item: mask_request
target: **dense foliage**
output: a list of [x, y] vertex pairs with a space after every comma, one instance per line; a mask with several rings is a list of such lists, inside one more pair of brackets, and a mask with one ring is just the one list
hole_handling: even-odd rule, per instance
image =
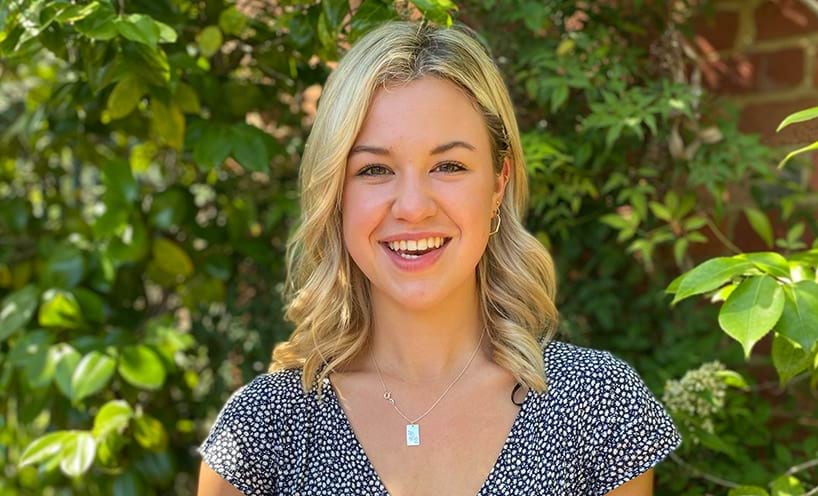
[[[796, 160], [777, 170], [779, 154], [737, 130], [735, 114], [697, 85], [695, 51], [686, 43], [687, 23], [708, 8], [697, 1], [467, 0], [454, 5], [448, 0], [399, 1], [367, 0], [351, 11], [347, 0], [256, 2], [165, 0], [112, 1], [13, 0], [0, 7], [0, 475], [0, 495], [81, 494], [191, 494], [199, 461], [194, 451], [229, 392], [266, 368], [273, 343], [288, 335], [281, 314], [282, 250], [297, 217], [295, 177], [319, 88], [345, 47], [381, 20], [422, 15], [436, 23], [466, 22], [484, 37], [502, 67], [517, 106], [533, 191], [527, 226], [552, 250], [559, 265], [562, 334], [569, 340], [610, 350], [634, 363], [677, 420], [686, 441], [658, 470], [661, 494], [804, 494], [818, 484], [818, 433], [815, 429], [818, 337], [818, 245], [805, 243], [818, 232], [808, 170]], [[718, 306], [687, 297], [705, 294]], [[741, 253], [765, 245], [768, 252]]]

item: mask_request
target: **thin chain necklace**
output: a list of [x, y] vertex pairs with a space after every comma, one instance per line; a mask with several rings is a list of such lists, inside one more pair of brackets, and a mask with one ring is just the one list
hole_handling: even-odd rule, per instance
[[406, 429], [406, 446], [420, 446], [420, 435], [418, 422], [431, 412], [464, 374], [472, 362], [480, 348], [486, 329], [484, 328], [477, 346], [464, 367], [454, 380], [450, 384], [436, 401], [421, 415], [413, 420], [408, 417], [400, 410], [386, 385], [382, 376], [381, 371], [370, 346], [370, 355], [376, 369], [384, 390], [383, 398], [390, 403], [401, 417], [407, 422]]

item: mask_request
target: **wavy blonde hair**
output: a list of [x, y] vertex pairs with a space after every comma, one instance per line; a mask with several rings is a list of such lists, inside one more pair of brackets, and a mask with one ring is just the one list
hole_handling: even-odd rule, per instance
[[429, 76], [445, 79], [460, 87], [484, 116], [492, 144], [495, 174], [501, 174], [504, 159], [509, 157], [512, 169], [500, 209], [502, 224], [498, 233], [492, 236], [476, 270], [480, 309], [493, 349], [493, 360], [514, 375], [518, 382], [540, 393], [546, 388], [542, 348], [553, 336], [559, 316], [555, 306], [556, 284], [553, 263], [548, 251], [521, 224], [527, 207], [528, 186], [518, 127], [507, 88], [489, 52], [470, 29], [462, 25], [446, 28], [406, 21], [393, 21], [374, 29], [353, 45], [327, 80], [300, 167], [301, 216], [299, 226], [288, 241], [284, 317], [296, 326], [289, 340], [275, 346], [271, 371], [302, 367], [302, 384], [305, 392], [316, 386], [320, 397], [326, 377], [365, 350], [371, 334], [370, 283], [349, 256], [344, 245], [340, 207], [348, 154], [361, 128], [374, 93], [382, 86], [409, 82]]

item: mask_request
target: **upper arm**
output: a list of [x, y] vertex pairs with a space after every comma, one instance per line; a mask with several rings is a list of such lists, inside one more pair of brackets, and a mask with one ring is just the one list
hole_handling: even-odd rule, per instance
[[606, 494], [606, 496], [653, 496], [653, 482], [654, 476], [652, 467], [645, 472], [617, 487]]
[[212, 469], [203, 460], [200, 466], [200, 470], [197, 496], [243, 496], [245, 495], [224, 479]]
[[591, 432], [591, 454], [588, 474], [592, 481], [593, 492], [598, 495], [617, 494], [651, 495], [653, 474], [649, 471], [677, 447], [681, 440], [672, 420], [631, 366], [607, 353], [606, 359], [601, 362], [601, 375], [604, 379], [595, 385], [596, 409]]
[[[249, 496], [258, 496], [275, 493], [276, 484], [280, 427], [275, 407], [281, 395], [280, 389], [276, 388], [270, 377], [260, 376], [232, 395], [220, 412], [207, 437], [198, 450], [204, 463], [200, 472], [200, 494], [215, 495], [245, 494]], [[242, 492], [229, 492], [228, 485]]]

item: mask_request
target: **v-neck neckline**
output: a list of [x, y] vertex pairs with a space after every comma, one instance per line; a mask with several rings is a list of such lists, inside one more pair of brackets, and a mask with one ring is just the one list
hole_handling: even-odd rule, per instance
[[[358, 453], [366, 462], [370, 478], [376, 481], [385, 496], [391, 496], [354, 430], [348, 417], [337, 395], [335, 388], [330, 379], [325, 378], [325, 387], [332, 399], [331, 403], [340, 417], [347, 435], [352, 440]], [[519, 436], [518, 432], [521, 427], [523, 418], [527, 413], [532, 395], [532, 390], [528, 389], [521, 406], [507, 435], [495, 462], [486, 477], [475, 496], [480, 496], [491, 484], [503, 462], [506, 454], [511, 449], [511, 445]]]

